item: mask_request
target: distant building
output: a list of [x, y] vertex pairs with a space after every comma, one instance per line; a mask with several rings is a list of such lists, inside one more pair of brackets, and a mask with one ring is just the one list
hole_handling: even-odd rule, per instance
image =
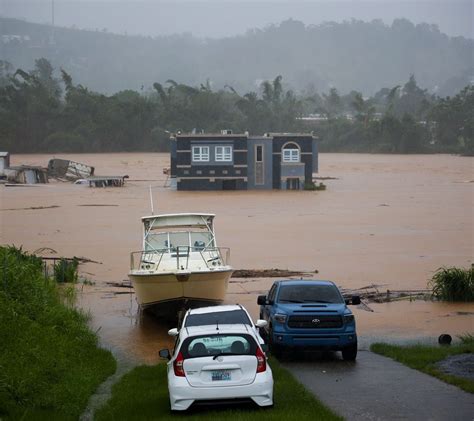
[[178, 134], [171, 138], [171, 176], [178, 190], [229, 190], [274, 189], [294, 190], [303, 189], [306, 183], [312, 183], [312, 174], [318, 171], [318, 147], [317, 138], [310, 134], [270, 133], [260, 136], [251, 136], [247, 133], [243, 134], [234, 134], [229, 130], [225, 130], [218, 134]]
[[5, 169], [9, 167], [10, 165], [10, 154], [7, 152], [0, 152], [0, 175], [2, 175]]

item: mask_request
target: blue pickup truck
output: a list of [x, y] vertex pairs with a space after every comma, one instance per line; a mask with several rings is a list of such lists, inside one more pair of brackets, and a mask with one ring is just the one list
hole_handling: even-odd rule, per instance
[[277, 355], [283, 348], [294, 347], [341, 351], [344, 360], [355, 360], [357, 355], [357, 339], [355, 319], [347, 304], [360, 304], [360, 296], [353, 296], [349, 299], [344, 299], [336, 285], [331, 281], [308, 280], [281, 280], [274, 283], [267, 295], [258, 296], [257, 302], [260, 306], [260, 318], [268, 322], [262, 333], [267, 340], [271, 350]]

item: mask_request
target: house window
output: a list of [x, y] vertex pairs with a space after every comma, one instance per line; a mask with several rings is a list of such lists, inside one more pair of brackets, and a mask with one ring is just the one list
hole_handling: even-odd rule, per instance
[[263, 146], [261, 145], [257, 145], [256, 148], [256, 162], [262, 162], [263, 160]]
[[294, 163], [300, 162], [300, 150], [298, 146], [296, 144], [292, 143], [287, 143], [289, 144], [284, 145], [282, 152], [282, 160], [283, 162]]
[[215, 151], [215, 161], [218, 162], [231, 162], [232, 160], [232, 146], [216, 146]]
[[207, 146], [193, 146], [192, 149], [192, 160], [196, 162], [208, 162], [209, 160], [209, 147]]

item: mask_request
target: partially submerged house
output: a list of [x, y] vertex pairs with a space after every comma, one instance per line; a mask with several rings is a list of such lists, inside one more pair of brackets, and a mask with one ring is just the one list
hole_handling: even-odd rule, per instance
[[312, 174], [318, 171], [318, 147], [317, 138], [310, 134], [268, 133], [263, 136], [250, 136], [247, 132], [243, 134], [234, 134], [229, 130], [225, 130], [218, 134], [178, 134], [171, 138], [171, 177], [175, 179], [175, 185], [178, 190], [225, 190], [270, 189], [298, 190], [304, 188], [305, 184], [312, 184]]
[[6, 168], [3, 172], [8, 182], [12, 183], [25, 184], [29, 184], [48, 183], [48, 176], [47, 169], [42, 167], [36, 166], [31, 166], [24, 165], [20, 166], [15, 166]]
[[84, 164], [73, 161], [58, 158], [54, 158], [49, 161], [48, 166], [48, 174], [52, 177], [73, 181], [80, 179], [86, 178], [94, 175], [94, 167], [89, 166]]
[[0, 152], [0, 175], [2, 175], [5, 169], [9, 167], [10, 165], [10, 156], [9, 152]]

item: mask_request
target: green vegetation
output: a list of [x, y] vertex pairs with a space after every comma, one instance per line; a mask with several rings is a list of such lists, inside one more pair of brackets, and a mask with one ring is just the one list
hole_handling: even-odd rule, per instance
[[460, 335], [459, 338], [463, 344], [474, 344], [474, 334], [466, 333], [467, 334]]
[[438, 269], [428, 284], [432, 289], [433, 296], [440, 300], [449, 301], [462, 301], [469, 302], [474, 301], [474, 268], [467, 269], [452, 267], [448, 268], [445, 267]]
[[44, 277], [41, 258], [27, 254], [13, 247], [0, 247], [0, 419], [77, 419], [84, 409], [90, 396], [101, 382], [115, 371], [115, 361], [110, 352], [99, 348], [97, 338], [87, 327], [87, 317], [79, 311], [63, 304], [62, 290], [53, 279]]
[[324, 183], [320, 182], [319, 184], [313, 182], [311, 183], [305, 183], [304, 188], [304, 190], [319, 191], [321, 191], [326, 190], [326, 186]]
[[78, 279], [78, 268], [79, 262], [76, 258], [70, 259], [62, 258], [54, 264], [54, 280], [58, 283], [76, 283]]
[[[120, 419], [147, 420], [155, 419], [164, 420], [178, 420], [189, 419], [190, 414], [171, 414], [168, 394], [166, 366], [163, 362], [155, 366], [139, 366], [124, 376], [113, 388], [113, 397], [96, 414], [96, 420], [100, 421]], [[268, 409], [255, 407], [245, 408], [216, 408], [205, 410], [191, 410], [193, 420], [214, 420], [218, 419], [241, 420], [315, 420], [319, 419], [330, 420], [336, 420], [341, 419], [324, 406], [294, 378], [287, 370], [283, 369], [275, 359], [270, 359], [275, 383], [274, 390], [274, 408]]]
[[436, 363], [452, 355], [474, 352], [474, 342], [472, 333], [460, 337], [462, 343], [448, 346], [444, 345], [433, 346], [423, 345], [403, 346], [391, 345], [383, 343], [376, 343], [371, 346], [371, 351], [391, 358], [412, 368], [438, 378], [443, 381], [459, 387], [467, 392], [474, 393], [474, 381], [468, 379], [446, 374], [436, 368]]
[[[13, 74], [12, 65], [0, 60], [0, 136], [3, 148], [12, 152], [93, 152], [156, 150], [164, 151], [169, 149], [169, 134], [178, 131], [189, 132], [195, 129], [216, 133], [223, 128], [255, 134], [267, 132], [314, 132], [320, 139], [320, 150], [324, 152], [355, 152], [410, 153], [445, 152], [474, 155], [474, 86], [468, 86], [453, 98], [439, 98], [420, 88], [412, 75], [404, 85], [381, 89], [372, 98], [364, 98], [360, 92], [354, 91], [342, 96], [335, 87], [326, 94], [320, 94], [314, 90], [297, 93], [284, 87], [282, 76], [277, 76], [271, 81], [263, 81], [258, 89], [241, 95], [231, 86], [215, 91], [209, 82], [195, 87], [167, 80], [165, 84], [153, 83], [153, 89], [142, 92], [127, 90], [108, 96], [94, 92], [81, 85], [74, 84], [72, 77], [61, 68], [61, 81], [54, 76], [54, 69], [47, 59], [42, 58], [35, 61], [35, 68], [28, 72], [18, 68]], [[309, 120], [300, 117], [311, 116]]]

